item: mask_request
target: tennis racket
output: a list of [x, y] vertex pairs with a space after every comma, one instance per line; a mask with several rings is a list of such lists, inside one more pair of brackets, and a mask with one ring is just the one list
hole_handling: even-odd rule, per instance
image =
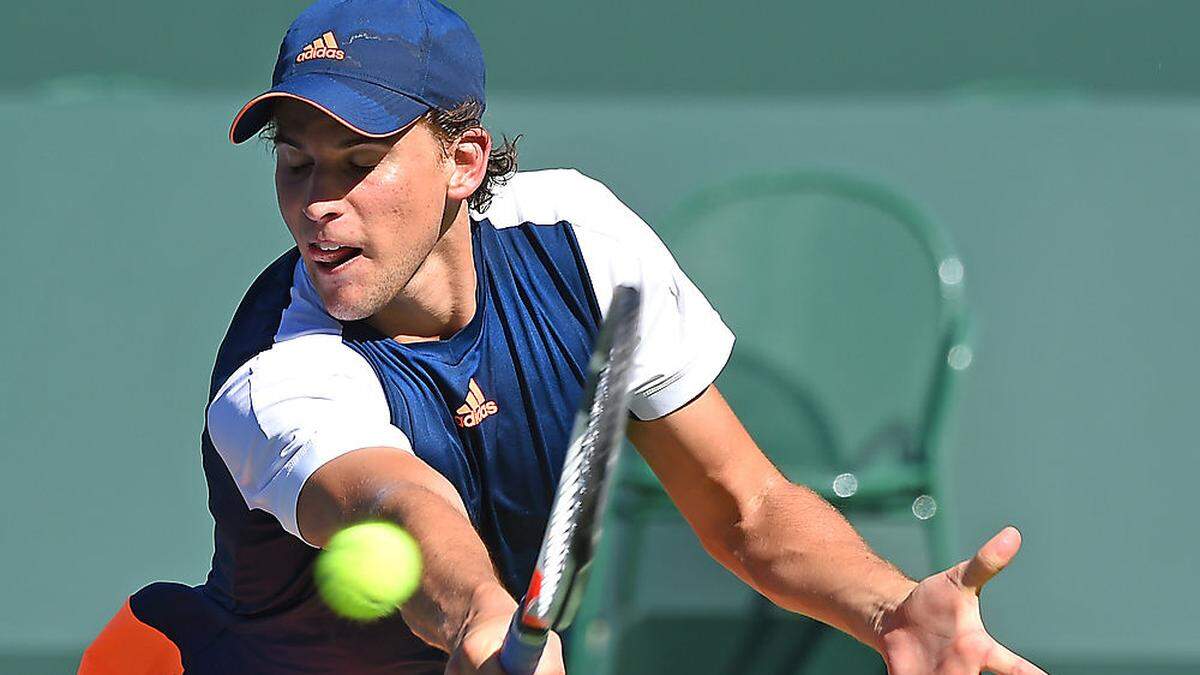
[[516, 613], [500, 652], [500, 663], [507, 675], [533, 675], [548, 638], [549, 630], [561, 630], [571, 623], [582, 597], [589, 567], [600, 536], [600, 521], [628, 415], [628, 388], [641, 301], [638, 289], [621, 285], [615, 289], [608, 313], [599, 331], [589, 365], [589, 372], [582, 402], [578, 410], [550, 517], [529, 587]]

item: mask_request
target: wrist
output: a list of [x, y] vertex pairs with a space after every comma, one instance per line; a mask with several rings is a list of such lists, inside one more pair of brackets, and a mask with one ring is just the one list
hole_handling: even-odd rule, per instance
[[498, 616], [511, 617], [518, 607], [517, 603], [498, 582], [493, 580], [479, 584], [472, 590], [468, 607], [457, 633], [454, 645], [455, 649], [472, 629], [482, 623], [493, 620]]
[[899, 575], [898, 578], [881, 585], [879, 596], [869, 618], [869, 624], [874, 638], [869, 645], [882, 654], [882, 640], [889, 627], [894, 623], [893, 617], [919, 583]]

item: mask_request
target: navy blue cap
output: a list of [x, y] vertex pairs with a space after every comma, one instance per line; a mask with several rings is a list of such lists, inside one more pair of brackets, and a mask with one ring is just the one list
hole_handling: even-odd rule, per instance
[[271, 118], [271, 102], [278, 98], [299, 99], [319, 108], [359, 134], [375, 137], [387, 136], [404, 128], [431, 108], [449, 110], [472, 99], [484, 105], [485, 70], [481, 48], [464, 19], [434, 0], [318, 0], [297, 17], [283, 39], [273, 75], [271, 89], [244, 104], [230, 127], [230, 140], [238, 144], [257, 134]]

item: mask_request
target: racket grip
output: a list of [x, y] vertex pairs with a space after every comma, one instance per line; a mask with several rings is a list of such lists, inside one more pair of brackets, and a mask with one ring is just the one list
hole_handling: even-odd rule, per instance
[[519, 611], [514, 617], [500, 651], [499, 659], [502, 668], [507, 675], [533, 675], [546, 643], [547, 639], [545, 634], [531, 634], [523, 632], [519, 624]]

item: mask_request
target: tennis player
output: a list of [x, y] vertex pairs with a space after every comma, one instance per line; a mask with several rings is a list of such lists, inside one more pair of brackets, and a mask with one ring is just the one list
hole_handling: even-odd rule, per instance
[[[713, 557], [780, 606], [834, 625], [879, 651], [895, 675], [1042, 672], [991, 639], [981, 623], [977, 595], [984, 584], [1013, 558], [1021, 543], [1016, 529], [1004, 529], [971, 559], [917, 584], [873, 553], [835, 509], [807, 489], [788, 482], [763, 455], [712, 384], [731, 353], [734, 337], [647, 225], [601, 184], [570, 169], [516, 173], [514, 146], [497, 142], [481, 124], [485, 102], [483, 57], [464, 20], [433, 0], [320, 0], [295, 19], [282, 42], [270, 90], [243, 106], [229, 132], [235, 144], [264, 132], [275, 147], [277, 203], [296, 245], [264, 270], [242, 300], [216, 358], [202, 449], [216, 536], [211, 574], [200, 587], [156, 583], [134, 594], [84, 656], [80, 673], [343, 674], [500, 673], [496, 653], [531, 573], [559, 474], [593, 339], [616, 284], [639, 285], [645, 302], [633, 377], [630, 437]], [[358, 625], [333, 616], [314, 593], [311, 566], [318, 551], [339, 528], [368, 517], [392, 518], [418, 539], [427, 563], [420, 590], [392, 619]], [[555, 638], [539, 665], [538, 675], [564, 673], [562, 649]]]

